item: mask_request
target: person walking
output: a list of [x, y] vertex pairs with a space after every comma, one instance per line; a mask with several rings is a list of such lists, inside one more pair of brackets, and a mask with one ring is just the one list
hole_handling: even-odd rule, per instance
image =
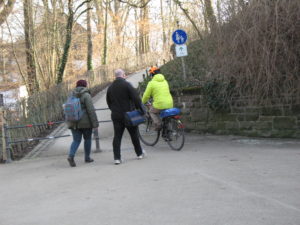
[[83, 114], [79, 121], [71, 121], [73, 122], [68, 121], [67, 124], [72, 133], [73, 141], [70, 147], [69, 155], [68, 157], [68, 161], [71, 167], [75, 167], [76, 165], [74, 158], [77, 150], [80, 144], [83, 136], [84, 140], [84, 159], [86, 163], [90, 163], [94, 161], [90, 156], [91, 152], [92, 138], [92, 134], [93, 128], [97, 128], [99, 126], [97, 116], [95, 112], [95, 109], [93, 104], [91, 95], [87, 86], [87, 82], [84, 80], [78, 80], [76, 84], [76, 88], [73, 90], [72, 95], [80, 99], [81, 107]]
[[116, 69], [115, 72], [115, 79], [108, 89], [106, 97], [107, 104], [111, 111], [111, 118], [113, 122], [114, 132], [113, 145], [114, 163], [117, 165], [122, 163], [121, 154], [121, 142], [122, 138], [125, 128], [127, 129], [130, 135], [133, 146], [138, 159], [142, 159], [145, 155], [143, 150], [142, 150], [138, 134], [138, 126], [125, 126], [125, 112], [131, 111], [135, 109], [139, 109], [144, 112], [141, 102], [141, 100], [137, 92], [130, 83], [125, 80], [126, 76], [124, 71], [121, 69]]
[[156, 130], [160, 130], [161, 128], [161, 120], [159, 114], [162, 110], [166, 109], [173, 108], [173, 99], [171, 94], [170, 93], [169, 85], [165, 78], [163, 74], [161, 74], [160, 69], [156, 67], [151, 67], [149, 71], [150, 75], [152, 79], [147, 85], [147, 86], [142, 98], [142, 103], [145, 104], [151, 98], [153, 98], [153, 102], [151, 106], [150, 107], [149, 113], [154, 123], [155, 129]]

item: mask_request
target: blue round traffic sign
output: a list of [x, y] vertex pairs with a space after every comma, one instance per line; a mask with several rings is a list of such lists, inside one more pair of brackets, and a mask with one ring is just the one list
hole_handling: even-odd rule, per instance
[[172, 35], [172, 39], [174, 43], [180, 45], [184, 44], [187, 40], [187, 35], [185, 31], [183, 30], [177, 29], [179, 30], [175, 30]]

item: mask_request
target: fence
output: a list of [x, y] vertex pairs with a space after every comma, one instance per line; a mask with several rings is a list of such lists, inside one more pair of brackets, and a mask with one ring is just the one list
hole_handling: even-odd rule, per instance
[[[9, 126], [6, 124], [5, 117], [5, 112], [2, 107], [0, 116], [2, 123], [2, 149], [3, 161], [8, 163], [11, 162], [12, 158], [12, 146], [13, 144], [26, 143], [34, 141], [38, 141], [50, 139], [54, 139], [66, 137], [71, 136], [70, 134], [64, 135], [54, 136], [40, 137], [36, 137], [21, 139], [12, 139], [9, 134], [10, 130], [23, 129], [44, 126], [52, 126], [56, 124], [61, 124], [66, 122], [64, 121], [60, 121], [50, 122], [31, 124], [21, 125]], [[99, 140], [100, 140], [98, 129], [94, 129], [94, 136], [95, 140], [96, 148], [95, 152], [99, 152], [101, 151], [100, 146], [100, 144]], [[101, 121], [98, 121], [98, 123], [112, 122], [110, 121], [112, 120], [105, 120]], [[103, 108], [99, 109], [95, 109], [96, 111], [99, 110], [108, 110], [108, 108]]]

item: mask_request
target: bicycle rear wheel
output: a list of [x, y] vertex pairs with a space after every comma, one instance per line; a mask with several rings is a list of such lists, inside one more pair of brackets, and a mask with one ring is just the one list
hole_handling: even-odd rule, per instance
[[154, 123], [153, 122], [150, 116], [146, 116], [146, 121], [138, 126], [139, 136], [140, 140], [146, 145], [149, 146], [153, 146], [157, 143], [159, 139], [160, 131], [155, 131]]
[[179, 151], [180, 150], [183, 148], [185, 140], [185, 137], [183, 125], [180, 120], [174, 118], [170, 118], [167, 127], [168, 131], [167, 136], [168, 134], [167, 142], [171, 149]]

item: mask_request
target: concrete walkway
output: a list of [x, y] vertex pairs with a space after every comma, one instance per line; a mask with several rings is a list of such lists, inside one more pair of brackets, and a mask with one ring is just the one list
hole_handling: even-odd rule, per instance
[[[76, 157], [77, 168], [70, 168], [66, 160], [70, 139], [61, 139], [52, 143], [45, 149], [36, 152], [35, 156], [10, 164], [0, 165], [0, 225], [131, 225], [300, 225], [300, 140], [260, 139], [253, 139], [231, 136], [220, 136], [188, 134], [185, 147], [182, 151], [172, 151], [161, 139], [155, 148], [144, 146], [148, 156], [142, 160], [137, 160], [127, 133], [122, 144], [122, 154], [125, 162], [119, 166], [114, 165], [111, 145], [112, 137], [111, 123], [101, 125], [101, 145], [103, 152], [92, 155], [96, 162], [87, 165], [83, 161], [83, 151], [81, 147]], [[96, 101], [96, 107], [105, 107], [105, 93]], [[101, 120], [109, 119], [109, 112], [98, 113]], [[140, 73], [130, 79], [134, 81], [142, 78]]]

